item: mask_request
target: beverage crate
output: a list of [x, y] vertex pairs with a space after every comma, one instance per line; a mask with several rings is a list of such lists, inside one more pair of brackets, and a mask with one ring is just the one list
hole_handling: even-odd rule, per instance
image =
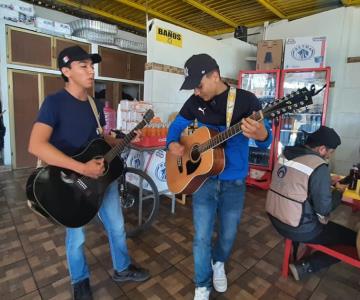
[[133, 144], [140, 147], [165, 147], [166, 145], [166, 136], [143, 136], [139, 142], [135, 142], [131, 143]]

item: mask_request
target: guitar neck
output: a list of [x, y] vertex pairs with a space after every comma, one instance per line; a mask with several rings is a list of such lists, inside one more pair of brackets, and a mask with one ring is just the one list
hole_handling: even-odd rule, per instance
[[125, 136], [122, 140], [107, 153], [106, 153], [104, 157], [106, 162], [111, 162], [114, 158], [120, 154], [136, 135], [136, 131], [143, 128], [147, 124], [145, 120], [142, 120], [137, 126], [126, 135]]
[[[242, 122], [241, 121], [237, 123], [229, 127], [229, 128], [210, 139], [206, 142], [202, 144], [198, 147], [198, 151], [201, 153], [218, 146], [227, 140], [236, 135], [242, 132], [241, 126]], [[261, 110], [250, 116], [250, 118], [256, 121], [261, 121], [264, 117], [263, 110], [262, 112]]]

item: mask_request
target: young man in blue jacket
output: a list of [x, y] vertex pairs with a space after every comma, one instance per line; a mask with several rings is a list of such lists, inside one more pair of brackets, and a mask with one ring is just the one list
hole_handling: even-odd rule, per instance
[[[227, 288], [227, 280], [224, 267], [224, 263], [228, 260], [237, 232], [244, 203], [245, 185], [245, 178], [248, 172], [249, 138], [255, 139], [258, 146], [264, 148], [268, 147], [272, 138], [270, 129], [261, 122], [255, 121], [249, 118], [252, 113], [261, 109], [260, 103], [254, 94], [241, 89], [237, 89], [231, 121], [231, 125], [243, 121], [241, 127], [244, 133], [233, 136], [224, 143], [225, 153], [225, 168], [220, 175], [209, 178], [193, 195], [193, 218], [195, 233], [193, 244], [195, 276], [195, 300], [208, 299], [212, 286], [219, 292], [225, 292]], [[168, 151], [177, 156], [182, 156], [184, 152], [184, 146], [179, 143], [181, 132], [196, 119], [200, 126], [206, 126], [220, 132], [226, 130], [227, 104], [231, 87], [221, 80], [219, 67], [216, 61], [210, 56], [205, 53], [191, 56], [185, 63], [185, 80], [181, 88], [185, 90], [194, 90], [194, 94], [186, 101], [170, 127], [167, 138]], [[212, 246], [212, 237], [216, 220], [218, 221], [216, 243]]]

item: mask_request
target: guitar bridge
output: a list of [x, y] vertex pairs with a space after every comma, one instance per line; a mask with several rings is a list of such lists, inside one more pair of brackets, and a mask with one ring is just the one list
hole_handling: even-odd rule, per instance
[[183, 172], [183, 168], [182, 159], [183, 158], [179, 157], [177, 159], [177, 164], [179, 172], [182, 173]]

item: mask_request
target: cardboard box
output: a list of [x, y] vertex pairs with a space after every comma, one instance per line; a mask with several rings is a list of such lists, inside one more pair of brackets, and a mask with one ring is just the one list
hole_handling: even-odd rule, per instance
[[14, 10], [25, 15], [30, 17], [34, 17], [35, 15], [34, 5], [30, 4], [20, 1], [11, 1], [13, 4]]
[[19, 20], [19, 13], [16, 11], [8, 7], [6, 9], [4, 6], [0, 6], [0, 19], [4, 19], [9, 21], [18, 22]]
[[257, 57], [256, 62], [256, 70], [263, 70], [280, 69], [282, 65], [283, 45], [283, 40], [263, 40], [258, 43]]
[[72, 32], [71, 29], [70, 25], [68, 24], [55, 21], [54, 22], [54, 31], [61, 34], [66, 35], [71, 35]]
[[316, 68], [325, 66], [326, 46], [326, 37], [299, 37], [295, 38], [287, 38], [285, 44], [284, 65], [284, 69], [297, 68]]
[[53, 32], [54, 32], [54, 21], [51, 20], [38, 17], [36, 17], [35, 24], [36, 27], [42, 29], [46, 31]]

